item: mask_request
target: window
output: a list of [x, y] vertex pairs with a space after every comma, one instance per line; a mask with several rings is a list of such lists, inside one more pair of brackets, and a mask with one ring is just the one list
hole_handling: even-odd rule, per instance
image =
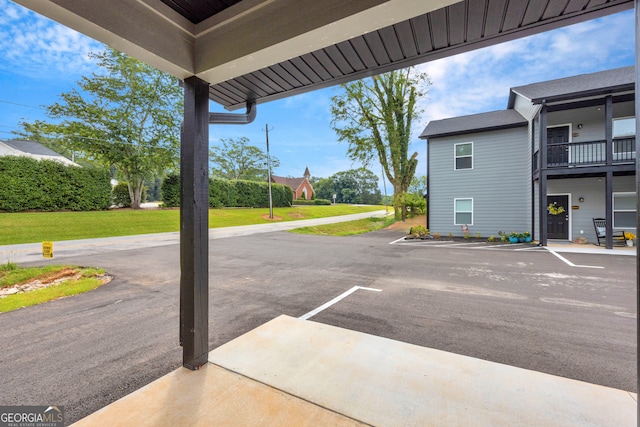
[[626, 192], [624, 193], [613, 193], [613, 228], [636, 228], [636, 194], [632, 192]]
[[455, 144], [454, 151], [455, 149], [455, 170], [469, 169], [473, 169], [473, 143], [463, 143]]
[[623, 118], [613, 119], [613, 137], [615, 138], [635, 136], [636, 126], [636, 121], [635, 117], [627, 117]]
[[454, 225], [473, 225], [473, 198], [468, 198], [464, 199], [454, 199], [454, 211], [455, 221]]
[[614, 160], [631, 160], [635, 159], [636, 144], [635, 137], [635, 128], [636, 124], [635, 117], [626, 117], [626, 118], [613, 119], [613, 148]]

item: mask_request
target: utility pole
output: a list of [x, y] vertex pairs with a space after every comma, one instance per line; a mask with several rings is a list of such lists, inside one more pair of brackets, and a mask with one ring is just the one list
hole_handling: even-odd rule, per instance
[[267, 158], [268, 180], [268, 187], [269, 209], [269, 218], [273, 220], [273, 208], [272, 201], [271, 178], [271, 166], [269, 150], [269, 135], [268, 137], [269, 129], [267, 123], [265, 127], [266, 135], [266, 148]]

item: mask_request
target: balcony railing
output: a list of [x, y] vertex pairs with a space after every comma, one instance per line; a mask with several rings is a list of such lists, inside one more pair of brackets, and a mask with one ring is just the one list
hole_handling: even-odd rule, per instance
[[[596, 141], [569, 143], [548, 144], [547, 149], [547, 165], [549, 168], [570, 167], [593, 166], [602, 165], [606, 164], [606, 141]], [[635, 137], [629, 138], [618, 138], [613, 140], [613, 164], [628, 163], [634, 162], [636, 158], [636, 144]], [[538, 170], [540, 165], [539, 152], [534, 152], [533, 165], [534, 170]]]

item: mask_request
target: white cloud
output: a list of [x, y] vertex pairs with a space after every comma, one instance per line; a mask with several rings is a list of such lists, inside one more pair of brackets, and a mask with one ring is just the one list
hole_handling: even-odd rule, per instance
[[91, 72], [96, 68], [89, 57], [89, 52], [95, 52], [105, 49], [103, 45], [66, 27], [49, 20], [7, 0], [0, 0], [0, 69], [31, 77], [45, 80], [62, 79], [68, 78], [74, 81], [79, 76]]
[[432, 120], [498, 110], [506, 108], [510, 87], [634, 64], [634, 33], [633, 10], [548, 32], [423, 64], [417, 67], [421, 71], [427, 71], [433, 82], [428, 99], [420, 105], [425, 112], [419, 125], [415, 127], [414, 134], [416, 138], [427, 123]]

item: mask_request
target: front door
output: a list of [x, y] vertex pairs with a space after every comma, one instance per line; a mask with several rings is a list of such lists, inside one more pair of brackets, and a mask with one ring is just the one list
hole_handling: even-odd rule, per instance
[[547, 198], [547, 239], [556, 239], [569, 240], [569, 195], [549, 195]]
[[569, 126], [561, 126], [559, 127], [555, 127], [547, 128], [547, 162], [549, 166], [564, 166], [568, 165], [569, 159], [569, 148], [568, 144], [569, 140]]

